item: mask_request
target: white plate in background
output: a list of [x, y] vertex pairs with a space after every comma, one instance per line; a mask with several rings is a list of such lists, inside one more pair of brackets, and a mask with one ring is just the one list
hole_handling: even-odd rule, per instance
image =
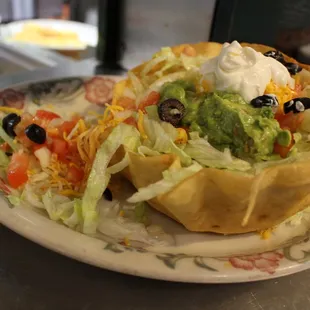
[[26, 24], [32, 24], [37, 25], [43, 27], [61, 31], [72, 31], [77, 33], [82, 43], [82, 46], [69, 45], [61, 45], [37, 44], [29, 41], [29, 45], [50, 49], [57, 50], [69, 50], [73, 51], [79, 50], [83, 50], [87, 48], [87, 46], [96, 47], [98, 40], [98, 32], [97, 27], [88, 24], [77, 22], [64, 20], [44, 19], [34, 19], [32, 20], [28, 20], [12, 22], [8, 24], [4, 25], [0, 27], [0, 40], [6, 43], [16, 45], [24, 44], [28, 45], [28, 43], [24, 42], [15, 41], [11, 40], [14, 35], [21, 31]]

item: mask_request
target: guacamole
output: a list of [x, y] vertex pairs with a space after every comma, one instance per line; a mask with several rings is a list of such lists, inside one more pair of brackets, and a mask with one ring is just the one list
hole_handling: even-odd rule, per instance
[[181, 126], [188, 127], [190, 131], [197, 131], [201, 137], [207, 136], [210, 144], [219, 150], [223, 150], [228, 147], [234, 155], [240, 158], [252, 158], [257, 160], [265, 158], [273, 153], [274, 145], [275, 142], [279, 143], [284, 146], [290, 145], [291, 139], [290, 132], [280, 128], [278, 123], [275, 119], [271, 107], [255, 108], [245, 102], [239, 94], [224, 92], [197, 93], [191, 84], [183, 81], [178, 81], [171, 83], [165, 84], [161, 91], [161, 101], [169, 98], [173, 98], [177, 99], [184, 104], [186, 110]]

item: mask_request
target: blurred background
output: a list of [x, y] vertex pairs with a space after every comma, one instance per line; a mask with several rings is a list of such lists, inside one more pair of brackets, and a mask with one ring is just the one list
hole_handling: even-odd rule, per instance
[[[33, 19], [49, 19], [57, 21], [75, 21], [94, 28], [88, 28], [96, 32], [95, 44], [87, 44], [85, 49], [64, 48], [60, 49], [47, 47], [43, 53], [44, 46], [36, 47], [32, 45], [32, 63], [31, 70], [37, 66], [42, 66], [42, 62], [58, 65], [65, 61], [95, 58], [104, 66], [111, 67], [119, 66], [125, 70], [129, 69], [149, 58], [162, 46], [169, 46], [186, 42], [211, 41], [225, 42], [234, 40], [261, 43], [275, 47], [305, 63], [310, 63], [310, 0], [304, 0], [205, 0], [158, 0], [154, 1], [138, 0], [73, 0], [69, 1], [57, 0], [0, 0], [0, 9], [0, 74], [20, 70], [12, 63], [8, 69], [8, 55], [28, 53], [29, 59], [29, 47], [22, 45], [15, 46], [14, 54], [9, 49], [13, 48], [11, 44], [7, 44], [7, 30], [12, 28], [4, 28], [17, 22]], [[17, 60], [22, 55], [16, 55]]]

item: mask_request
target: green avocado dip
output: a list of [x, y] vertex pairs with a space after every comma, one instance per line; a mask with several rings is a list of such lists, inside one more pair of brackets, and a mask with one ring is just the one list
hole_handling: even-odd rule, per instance
[[216, 148], [222, 151], [226, 148], [230, 149], [233, 155], [240, 158], [251, 158], [256, 160], [265, 159], [273, 153], [274, 146], [275, 142], [287, 147], [291, 141], [291, 136], [289, 131], [281, 129], [278, 122], [274, 118], [271, 107], [255, 108], [245, 102], [239, 94], [224, 92], [196, 93], [195, 88], [190, 83], [183, 81], [177, 81], [163, 85], [161, 92], [161, 97], [160, 102], [169, 98], [178, 99], [186, 108], [185, 114], [180, 125], [189, 128], [190, 132], [197, 131], [201, 137], [207, 136], [210, 144]]

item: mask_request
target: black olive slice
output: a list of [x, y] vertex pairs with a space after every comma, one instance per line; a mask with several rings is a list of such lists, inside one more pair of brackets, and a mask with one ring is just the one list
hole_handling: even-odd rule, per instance
[[300, 97], [302, 98], [295, 98], [285, 103], [284, 102], [283, 109], [285, 114], [292, 112], [295, 113], [299, 113], [305, 111], [306, 109], [310, 109], [310, 98], [304, 97]]
[[158, 106], [158, 110], [159, 118], [163, 121], [171, 123], [175, 127], [179, 124], [185, 113], [185, 108], [184, 106], [179, 100], [175, 99], [168, 99], [164, 101]]
[[291, 75], [295, 75], [296, 74], [302, 70], [302, 66], [301, 68], [298, 64], [290, 62], [285, 62], [287, 63], [283, 63], [284, 65], [287, 69]]
[[283, 54], [279, 51], [275, 50], [271, 50], [264, 53], [264, 56], [273, 58], [280, 62], [284, 62], [284, 58]]
[[113, 199], [112, 193], [110, 189], [108, 188], [106, 188], [103, 194], [104, 198], [109, 201], [112, 201]]
[[25, 132], [26, 136], [32, 141], [38, 144], [44, 144], [46, 140], [46, 133], [45, 129], [36, 124], [32, 124], [27, 127], [26, 126]]
[[250, 104], [255, 108], [270, 107], [277, 107], [279, 104], [276, 96], [272, 94], [264, 94], [266, 95], [259, 96], [251, 100]]
[[18, 115], [14, 113], [11, 113], [9, 114], [3, 118], [2, 122], [2, 126], [5, 131], [9, 136], [14, 137], [16, 136], [14, 129], [17, 124], [21, 121], [21, 117]]

